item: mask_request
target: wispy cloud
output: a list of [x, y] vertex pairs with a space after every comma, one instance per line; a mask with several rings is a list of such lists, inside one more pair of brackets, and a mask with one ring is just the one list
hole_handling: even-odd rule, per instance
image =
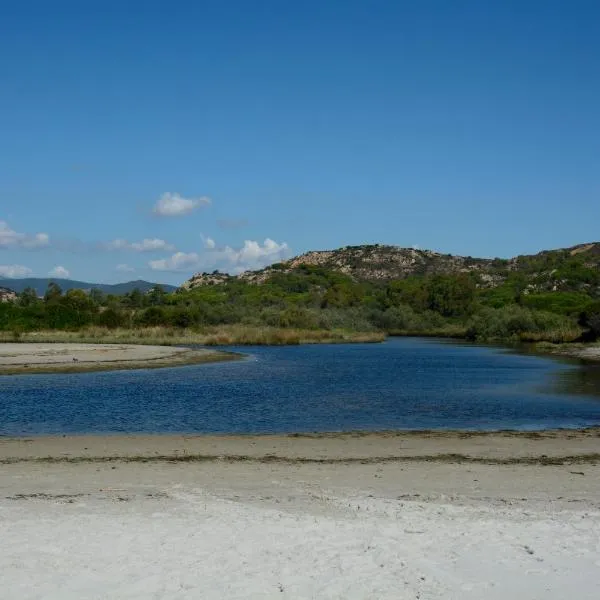
[[12, 278], [25, 277], [30, 275], [34, 272], [29, 268], [25, 266], [13, 264], [14, 265], [0, 265], [0, 277]]
[[136, 271], [135, 270], [135, 268], [127, 264], [119, 264], [116, 266], [116, 270], [120, 272], [127, 273]]
[[64, 267], [59, 265], [58, 265], [51, 269], [48, 274], [50, 277], [54, 277], [58, 278], [67, 279], [70, 277], [70, 271]]
[[0, 247], [5, 249], [10, 248], [35, 249], [47, 246], [50, 244], [50, 239], [48, 233], [41, 233], [29, 234], [17, 232], [10, 227], [6, 221], [0, 220]]
[[198, 208], [207, 206], [211, 204], [211, 199], [205, 196], [194, 198], [186, 198], [177, 193], [165, 192], [160, 198], [154, 206], [153, 213], [158, 216], [165, 217], [175, 217], [184, 216], [189, 214]]
[[[211, 248], [206, 246], [206, 251], [200, 254], [195, 252], [190, 253], [178, 252], [168, 258], [151, 261], [148, 264], [151, 269], [159, 271], [167, 271], [184, 272], [216, 269], [236, 274], [247, 270], [255, 270], [280, 261], [287, 257], [290, 249], [286, 243], [278, 243], [268, 237], [262, 244], [252, 240], [246, 240], [241, 248], [236, 249], [229, 246], [219, 247], [215, 245]], [[214, 243], [211, 238], [205, 238], [205, 247], [207, 239]]]
[[175, 250], [175, 246], [161, 239], [155, 238], [146, 238], [139, 242], [130, 242], [124, 239], [116, 239], [103, 245], [106, 250], [119, 250], [140, 252], [169, 251]]

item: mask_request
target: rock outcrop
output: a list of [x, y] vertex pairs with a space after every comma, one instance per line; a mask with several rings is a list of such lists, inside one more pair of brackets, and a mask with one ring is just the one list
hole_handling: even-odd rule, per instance
[[16, 300], [17, 298], [17, 294], [12, 290], [8, 288], [2, 287], [0, 287], [0, 302], [11, 302]]

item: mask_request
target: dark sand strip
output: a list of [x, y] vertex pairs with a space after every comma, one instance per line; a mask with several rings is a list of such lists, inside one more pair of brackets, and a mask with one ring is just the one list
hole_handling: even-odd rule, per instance
[[600, 427], [581, 430], [560, 430], [541, 432], [501, 432], [485, 433], [463, 432], [416, 432], [342, 433], [275, 435], [127, 435], [46, 436], [21, 438], [0, 438], [0, 462], [41, 461], [99, 461], [116, 460], [141, 461], [158, 460], [200, 461], [215, 460], [268, 462], [305, 462], [324, 463], [347, 462], [433, 461], [442, 462], [480, 462], [492, 464], [561, 464], [569, 462], [600, 463]]

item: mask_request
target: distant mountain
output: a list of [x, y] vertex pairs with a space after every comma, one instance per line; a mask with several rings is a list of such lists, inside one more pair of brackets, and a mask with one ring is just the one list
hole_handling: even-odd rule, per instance
[[137, 288], [144, 293], [148, 291], [157, 285], [161, 285], [165, 291], [172, 292], [177, 289], [175, 286], [160, 284], [139, 280], [115, 284], [98, 284], [67, 279], [49, 278], [25, 278], [21, 279], [0, 279], [0, 287], [7, 288], [20, 294], [25, 288], [30, 287], [34, 289], [39, 296], [43, 296], [50, 282], [55, 282], [65, 291], [72, 289], [80, 289], [88, 291], [94, 288], [98, 289], [107, 294], [122, 295], [130, 292]]
[[200, 286], [225, 283], [235, 279], [260, 284], [265, 282], [278, 273], [292, 273], [307, 266], [316, 267], [345, 274], [358, 281], [388, 281], [402, 279], [412, 276], [444, 275], [466, 273], [472, 273], [478, 277], [480, 287], [494, 287], [502, 284], [510, 275], [518, 274], [524, 278], [525, 285], [533, 291], [580, 290], [600, 296], [600, 241], [561, 249], [543, 251], [534, 255], [523, 255], [508, 259], [496, 258], [478, 258], [452, 255], [426, 250], [385, 245], [350, 246], [334, 250], [312, 251], [257, 271], [248, 271], [234, 277], [216, 273], [195, 275], [181, 286], [184, 290]]

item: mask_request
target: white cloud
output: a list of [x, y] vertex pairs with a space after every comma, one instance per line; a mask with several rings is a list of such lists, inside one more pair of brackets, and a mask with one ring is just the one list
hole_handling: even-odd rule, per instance
[[116, 239], [105, 244], [104, 247], [109, 250], [120, 250], [142, 252], [165, 251], [171, 251], [175, 249], [175, 247], [164, 240], [156, 238], [146, 238], [140, 242], [129, 242], [124, 239]]
[[135, 271], [135, 268], [130, 266], [126, 264], [119, 264], [115, 267], [117, 271], [126, 273], [127, 272], [131, 272]]
[[203, 242], [205, 248], [211, 250], [216, 248], [216, 243], [213, 239], [209, 237], [205, 237], [205, 236], [201, 234], [201, 238]]
[[66, 279], [70, 277], [70, 272], [65, 267], [58, 265], [53, 268], [48, 274], [51, 277], [61, 278]]
[[0, 248], [13, 248], [34, 249], [50, 245], [50, 239], [47, 233], [28, 234], [16, 232], [10, 228], [7, 222], [0, 220]]
[[278, 243], [268, 237], [261, 245], [258, 241], [246, 240], [241, 248], [235, 249], [229, 246], [221, 247], [214, 246], [202, 254], [177, 252], [168, 258], [149, 262], [150, 269], [164, 271], [188, 271], [211, 270], [217, 268], [225, 272], [238, 273], [248, 270], [256, 270], [286, 258], [290, 250], [286, 243]]
[[285, 243], [279, 244], [270, 238], [266, 238], [262, 246], [256, 241], [245, 240], [243, 247], [238, 251], [232, 251], [228, 246], [226, 249], [228, 258], [235, 266], [236, 270], [249, 270], [258, 269], [273, 263], [284, 259], [289, 251], [289, 246]]
[[167, 259], [163, 259], [151, 261], [148, 263], [151, 269], [161, 271], [187, 271], [195, 269], [201, 262], [201, 257], [196, 253], [189, 253], [177, 252]]
[[141, 252], [164, 250], [167, 251], [175, 249], [173, 245], [168, 243], [162, 239], [154, 238], [150, 239], [146, 238], [140, 242], [131, 244], [132, 249]]
[[23, 247], [28, 248], [35, 248], [48, 246], [50, 242], [49, 235], [45, 233], [38, 233], [31, 237], [30, 237], [23, 242]]
[[157, 202], [153, 210], [154, 214], [158, 216], [171, 217], [184, 216], [203, 206], [207, 206], [211, 204], [211, 199], [205, 196], [194, 198], [185, 198], [177, 193], [165, 192]]
[[0, 277], [12, 278], [25, 277], [32, 274], [32, 270], [29, 268], [22, 265], [0, 265]]

